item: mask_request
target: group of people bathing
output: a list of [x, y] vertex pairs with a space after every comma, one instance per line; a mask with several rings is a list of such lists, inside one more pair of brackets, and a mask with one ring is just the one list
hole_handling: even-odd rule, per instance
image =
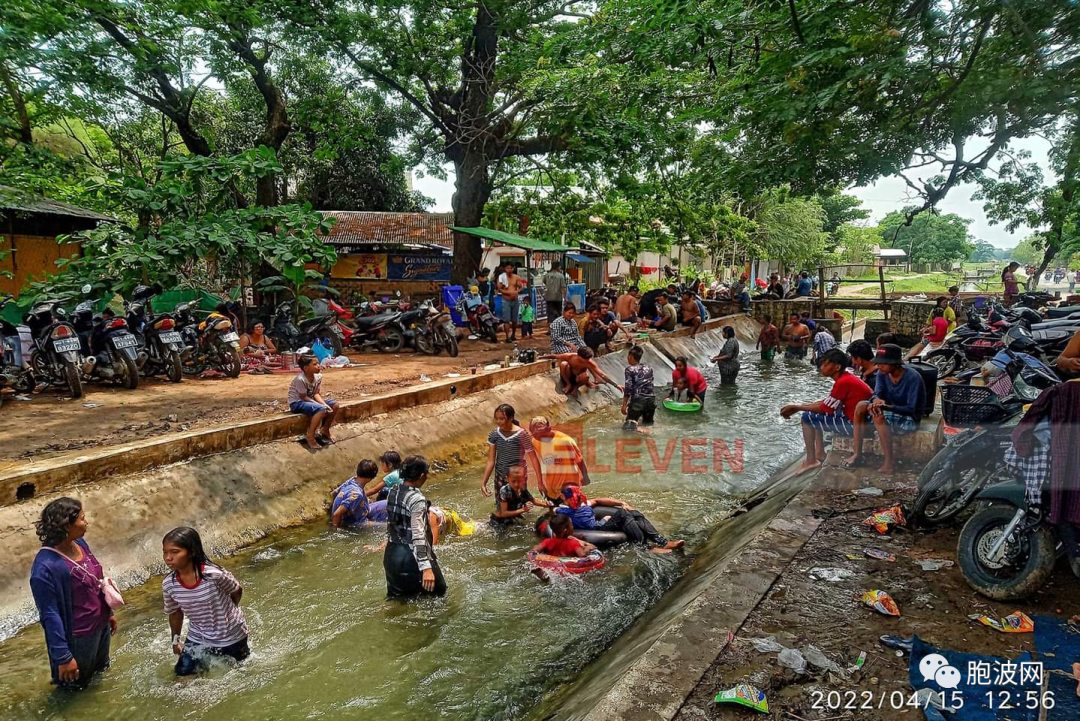
[[[550, 535], [537, 543], [532, 550], [558, 556], [585, 556], [594, 548], [573, 536], [575, 529], [598, 529], [623, 532], [629, 541], [649, 545], [654, 553], [669, 553], [683, 547], [684, 541], [663, 538], [643, 514], [618, 498], [588, 498], [581, 489], [591, 482], [585, 462], [574, 438], [552, 428], [546, 417], [533, 418], [527, 431], [517, 423], [513, 406], [503, 404], [494, 411], [495, 428], [488, 437], [489, 453], [481, 480], [481, 492], [495, 501], [489, 523], [492, 528], [513, 528], [536, 507], [548, 510], [534, 525], [538, 533], [549, 527]], [[62, 687], [80, 688], [109, 666], [111, 642], [120, 625], [105, 593], [110, 582], [84, 537], [90, 524], [79, 500], [63, 496], [45, 505], [35, 529], [42, 545], [31, 568], [30, 586], [44, 632], [53, 682]], [[420, 454], [404, 458], [389, 450], [376, 462], [366, 459], [359, 462], [355, 475], [333, 490], [329, 516], [335, 529], [384, 522], [388, 533], [382, 550], [388, 597], [405, 598], [421, 594], [441, 596], [448, 590], [435, 548], [446, 537], [473, 535], [479, 525], [463, 518], [455, 511], [430, 504], [422, 491], [430, 472], [430, 462]], [[169, 648], [177, 657], [174, 672], [182, 677], [206, 670], [215, 659], [243, 661], [250, 654], [248, 628], [241, 605], [243, 587], [233, 574], [207, 557], [198, 531], [178, 526], [162, 538], [162, 557], [168, 572], [162, 581], [163, 608], [170, 630]], [[616, 509], [607, 518], [598, 518], [592, 510], [599, 505]], [[185, 617], [188, 621], [187, 636], [182, 635]]]
[[[536, 508], [548, 509], [534, 524], [538, 533], [550, 526], [553, 536], [538, 543], [533, 549], [554, 555], [585, 556], [593, 547], [572, 537], [574, 528], [622, 531], [630, 541], [652, 545], [652, 551], [664, 553], [683, 547], [683, 541], [670, 541], [659, 534], [646, 517], [623, 500], [612, 498], [588, 498], [581, 489], [591, 482], [584, 459], [573, 438], [552, 428], [546, 417], [534, 417], [526, 430], [517, 422], [514, 407], [502, 403], [492, 414], [496, 425], [488, 437], [488, 455], [480, 483], [482, 495], [495, 499], [488, 526], [501, 529], [513, 527]], [[373, 460], [362, 460], [355, 474], [332, 493], [330, 517], [334, 527], [361, 526], [373, 522], [386, 522], [387, 532], [383, 563], [389, 597], [405, 597], [421, 594], [443, 595], [448, 590], [435, 549], [441, 539], [454, 535], [472, 535], [481, 525], [464, 519], [456, 511], [431, 504], [421, 491], [431, 467], [423, 456], [411, 456], [402, 460], [399, 453], [390, 450], [381, 456], [382, 478]], [[596, 505], [614, 507], [614, 514], [598, 519], [592, 510]], [[530, 478], [537, 494], [529, 490]]]
[[772, 360], [783, 343], [785, 359], [793, 360], [802, 360], [807, 358], [808, 352], [812, 352], [811, 360], [817, 365], [828, 351], [837, 345], [836, 339], [824, 324], [820, 324], [813, 320], [808, 310], [801, 313], [792, 313], [789, 317], [789, 322], [781, 329], [776, 328], [770, 315], [766, 315], [757, 340], [756, 348], [760, 350], [762, 360]]

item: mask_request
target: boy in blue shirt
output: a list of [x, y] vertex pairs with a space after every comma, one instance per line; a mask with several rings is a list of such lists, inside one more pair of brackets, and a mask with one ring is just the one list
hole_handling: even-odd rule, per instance
[[862, 441], [867, 417], [871, 420], [880, 440], [885, 461], [876, 472], [883, 474], [893, 474], [896, 469], [893, 441], [894, 435], [905, 435], [916, 431], [924, 411], [926, 390], [921, 376], [916, 370], [904, 367], [903, 350], [896, 344], [883, 344], [877, 348], [873, 362], [877, 367], [875, 392], [870, 401], [862, 401], [856, 408], [853, 455], [845, 462], [845, 467], [856, 467], [862, 463]]
[[347, 526], [360, 526], [370, 521], [387, 521], [386, 501], [377, 501], [370, 503], [363, 487], [377, 476], [378, 470], [373, 460], [363, 459], [357, 466], [356, 475], [346, 481], [334, 491], [331, 509], [331, 523], [336, 528]]

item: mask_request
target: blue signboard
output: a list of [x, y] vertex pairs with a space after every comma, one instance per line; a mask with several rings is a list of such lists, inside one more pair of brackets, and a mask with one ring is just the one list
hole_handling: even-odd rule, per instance
[[452, 256], [408, 253], [388, 253], [387, 278], [391, 280], [414, 281], [449, 281], [451, 277], [451, 272], [453, 260]]

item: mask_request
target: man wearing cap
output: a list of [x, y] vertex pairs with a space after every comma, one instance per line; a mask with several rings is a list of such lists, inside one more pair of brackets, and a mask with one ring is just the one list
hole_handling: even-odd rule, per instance
[[563, 488], [587, 486], [590, 481], [586, 464], [576, 441], [570, 436], [552, 428], [548, 419], [542, 416], [532, 418], [528, 428], [536, 454], [540, 460], [542, 471], [542, 477], [539, 482], [540, 489], [549, 500], [558, 500], [562, 498]]
[[844, 462], [846, 467], [855, 467], [862, 464], [862, 441], [866, 426], [865, 419], [870, 418], [878, 435], [884, 456], [884, 462], [878, 469], [877, 473], [892, 474], [897, 470], [892, 436], [909, 434], [917, 430], [925, 405], [925, 388], [919, 372], [904, 366], [903, 350], [896, 344], [882, 344], [876, 351], [873, 361], [878, 370], [874, 395], [871, 400], [859, 403], [855, 414], [853, 454]]

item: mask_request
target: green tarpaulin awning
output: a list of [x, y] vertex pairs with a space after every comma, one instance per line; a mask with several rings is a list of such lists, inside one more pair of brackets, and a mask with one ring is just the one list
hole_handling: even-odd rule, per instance
[[535, 252], [561, 252], [576, 251], [580, 249], [545, 241], [521, 236], [496, 230], [479, 227], [468, 228], [464, 227], [448, 226], [450, 230], [456, 231], [497, 242]]

